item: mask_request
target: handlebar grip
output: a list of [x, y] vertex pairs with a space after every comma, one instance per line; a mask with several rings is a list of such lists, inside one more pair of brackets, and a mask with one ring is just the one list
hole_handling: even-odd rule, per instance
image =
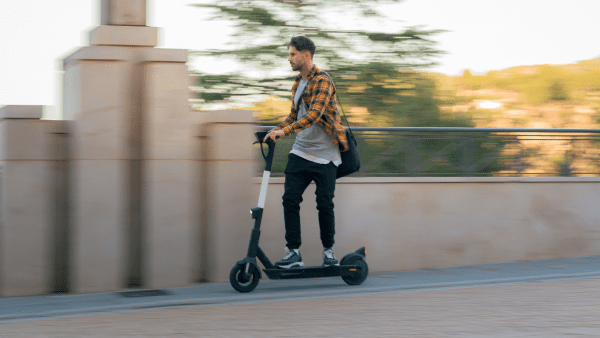
[[258, 143], [263, 143], [263, 141], [265, 137], [268, 133], [268, 132], [261, 131], [259, 132], [255, 132], [255, 135]]
[[[265, 161], [265, 171], [271, 171], [272, 163], [274, 155], [275, 149], [275, 142], [271, 139], [270, 138], [265, 141], [263, 141], [268, 132], [255, 132], [255, 134], [257, 138], [258, 143], [260, 143], [261, 147], [261, 152]], [[265, 155], [262, 149], [262, 143], [266, 143], [268, 147], [268, 152], [266, 156]]]

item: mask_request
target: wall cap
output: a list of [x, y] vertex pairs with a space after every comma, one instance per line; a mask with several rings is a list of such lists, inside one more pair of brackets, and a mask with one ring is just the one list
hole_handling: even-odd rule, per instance
[[184, 49], [151, 48], [141, 51], [141, 62], [161, 62], [182, 63], [186, 63], [188, 60], [188, 50]]
[[253, 124], [255, 121], [253, 115], [254, 112], [250, 110], [222, 110], [208, 111], [192, 110], [193, 114], [192, 114], [200, 123], [205, 124], [234, 123]]
[[41, 119], [43, 115], [43, 105], [7, 105], [7, 106], [0, 108], [0, 119]]
[[158, 45], [158, 27], [140, 26], [117, 26], [101, 25], [90, 31], [89, 36], [89, 42], [91, 46], [126, 46], [149, 47], [154, 47]]
[[134, 52], [132, 49], [128, 48], [113, 46], [86, 46], [79, 49], [69, 56], [64, 59], [63, 64], [63, 68], [66, 70], [70, 65], [80, 61], [122, 61], [133, 60]]

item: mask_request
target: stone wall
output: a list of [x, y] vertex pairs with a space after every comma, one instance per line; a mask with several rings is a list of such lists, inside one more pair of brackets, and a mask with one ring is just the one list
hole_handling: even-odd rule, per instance
[[68, 264], [64, 259], [68, 254], [64, 245], [68, 238], [64, 233], [68, 228], [69, 223], [65, 213], [68, 209], [67, 184], [68, 174], [67, 139], [69, 123], [65, 121], [41, 121], [42, 106], [6, 106], [0, 110], [0, 290], [0, 296], [7, 297], [47, 293], [61, 287]]
[[[338, 258], [365, 245], [368, 250], [367, 259], [371, 272], [412, 270], [451, 266], [569, 257], [600, 255], [600, 211], [596, 205], [600, 197], [600, 178], [550, 178], [345, 178], [338, 180], [334, 199], [336, 218], [336, 240], [335, 251]], [[282, 198], [284, 178], [271, 178], [263, 219], [261, 246], [272, 261], [283, 257], [284, 237]], [[313, 183], [305, 193], [301, 210], [302, 232], [302, 255], [306, 265], [319, 265], [322, 259]], [[236, 233], [243, 233], [249, 238], [253, 223], [249, 217]], [[258, 198], [259, 180], [255, 179], [255, 198]], [[225, 281], [225, 276], [221, 274], [219, 281]], [[232, 256], [229, 260], [233, 263], [237, 258]]]
[[[0, 128], [0, 188], [2, 198], [0, 204], [0, 288], [2, 297], [70, 291], [77, 293], [122, 290], [128, 287], [161, 288], [190, 285], [199, 281], [227, 282], [230, 268], [245, 255], [253, 222], [248, 211], [257, 204], [260, 185], [258, 148], [252, 145], [254, 126], [251, 111], [188, 112], [166, 109], [182, 99], [157, 90], [148, 104], [158, 110], [147, 115], [161, 123], [147, 123], [142, 129], [144, 145], [136, 172], [123, 179], [128, 164], [120, 160], [120, 174], [109, 177], [112, 171], [101, 165], [103, 160], [89, 161], [89, 176], [77, 177], [83, 173], [77, 162], [77, 129], [86, 125], [79, 121], [45, 121], [34, 118], [16, 118], [4, 108]], [[599, 178], [342, 178], [336, 186], [336, 251], [338, 258], [365, 245], [371, 272], [410, 270], [451, 266], [578, 256], [600, 255], [600, 210], [594, 205], [600, 197]], [[282, 206], [283, 178], [271, 178], [263, 219], [260, 245], [273, 262], [281, 258], [285, 244]], [[303, 244], [300, 250], [307, 265], [319, 265], [322, 260], [314, 188], [312, 184], [306, 191], [301, 211]], [[118, 208], [139, 203], [138, 222], [127, 221], [127, 213], [111, 212], [109, 207]], [[88, 198], [95, 199], [91, 209], [82, 209], [81, 182], [85, 177], [89, 182]], [[122, 215], [121, 230], [114, 219], [95, 223], [95, 228], [77, 221], [77, 217], [102, 220]], [[78, 279], [84, 272], [75, 272], [86, 259], [90, 260], [85, 269], [94, 281]], [[139, 285], [131, 285], [126, 273], [132, 270], [139, 271]], [[160, 71], [149, 66], [156, 82], [148, 88], [160, 88]], [[119, 195], [104, 192], [130, 189], [137, 185], [139, 192]]]

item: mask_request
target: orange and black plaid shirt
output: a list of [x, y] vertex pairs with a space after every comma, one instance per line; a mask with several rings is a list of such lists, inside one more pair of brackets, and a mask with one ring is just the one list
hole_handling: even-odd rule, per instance
[[[305, 116], [297, 121], [298, 108], [292, 103], [291, 111], [287, 118], [273, 130], [283, 130], [286, 136], [299, 132], [316, 124], [322, 126], [324, 130], [334, 138], [334, 142], [340, 145], [340, 150], [345, 152], [348, 148], [348, 143], [344, 127], [341, 122], [339, 111], [337, 110], [336, 97], [336, 90], [332, 79], [324, 72], [314, 65], [308, 76], [309, 83], [303, 93], [300, 104], [305, 104], [308, 108]], [[302, 75], [298, 75], [295, 79], [292, 89], [292, 102], [298, 86]]]

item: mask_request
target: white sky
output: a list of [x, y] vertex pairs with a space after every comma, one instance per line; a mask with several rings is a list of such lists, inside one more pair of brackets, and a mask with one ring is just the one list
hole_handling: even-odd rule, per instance
[[[600, 57], [600, 47], [596, 41], [600, 35], [600, 21], [597, 14], [600, 9], [600, 0], [404, 0], [406, 2], [386, 8], [386, 14], [403, 20], [408, 25], [421, 25], [429, 29], [442, 29], [450, 31], [437, 36], [438, 48], [448, 53], [438, 60], [440, 65], [430, 70], [458, 76], [466, 67], [475, 73], [521, 65], [536, 64], [563, 64]], [[62, 99], [62, 59], [82, 45], [87, 45], [87, 32], [99, 24], [99, 0], [0, 0], [0, 106], [11, 104], [27, 104], [51, 106], [45, 113], [47, 118], [58, 118]], [[160, 27], [159, 47], [192, 49], [213, 48], [221, 46], [223, 42], [222, 34], [228, 32], [227, 23], [209, 23], [203, 20], [204, 10], [185, 6], [194, 0], [148, 0], [148, 25]]]

